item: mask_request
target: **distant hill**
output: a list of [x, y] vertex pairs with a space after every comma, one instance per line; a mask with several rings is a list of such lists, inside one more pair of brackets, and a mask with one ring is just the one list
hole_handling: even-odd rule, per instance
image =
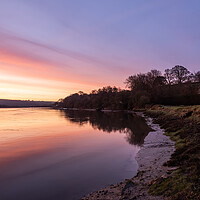
[[51, 101], [38, 101], [22, 100], [12, 100], [4, 99], [0, 99], [0, 108], [18, 107], [49, 107], [53, 105], [55, 103]]

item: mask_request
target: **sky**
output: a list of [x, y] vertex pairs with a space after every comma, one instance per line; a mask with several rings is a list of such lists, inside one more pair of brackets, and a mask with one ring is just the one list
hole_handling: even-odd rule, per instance
[[192, 72], [200, 71], [200, 0], [99, 0], [0, 0], [0, 99], [12, 99], [49, 100], [54, 101], [79, 91], [89, 92], [94, 89], [109, 85], [124, 88], [125, 79], [129, 76], [140, 72], [145, 73], [152, 69], [157, 69], [163, 71], [167, 68], [171, 68], [176, 65], [182, 65], [188, 68]]

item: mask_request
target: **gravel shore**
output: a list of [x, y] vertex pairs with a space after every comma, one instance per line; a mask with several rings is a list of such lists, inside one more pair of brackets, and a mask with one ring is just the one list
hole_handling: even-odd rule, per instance
[[[139, 166], [137, 175], [135, 177], [126, 180], [120, 183], [115, 185], [111, 185], [98, 191], [92, 193], [87, 196], [82, 198], [82, 200], [125, 200], [134, 200], [132, 199], [141, 200], [161, 200], [166, 199], [162, 196], [151, 196], [148, 192], [148, 187], [152, 184], [159, 178], [166, 178], [171, 175], [171, 174], [175, 168], [170, 168], [162, 165], [171, 158], [171, 154], [175, 151], [174, 142], [167, 136], [163, 135], [164, 131], [160, 128], [158, 124], [154, 124], [151, 118], [145, 117], [147, 123], [154, 131], [149, 132], [148, 136], [146, 137], [143, 145], [136, 157]], [[142, 112], [136, 114], [143, 116]]]

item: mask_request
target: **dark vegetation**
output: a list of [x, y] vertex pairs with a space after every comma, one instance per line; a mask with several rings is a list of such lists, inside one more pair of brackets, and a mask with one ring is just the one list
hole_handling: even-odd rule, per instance
[[194, 74], [184, 67], [178, 65], [170, 69], [166, 69], [164, 75], [158, 70], [152, 70], [147, 73], [142, 73], [131, 76], [128, 77], [125, 82], [126, 85], [129, 90], [123, 90], [119, 88], [107, 86], [97, 90], [93, 90], [89, 95], [81, 91], [58, 101], [55, 105], [58, 108], [78, 108], [80, 109], [91, 108], [99, 110], [105, 109], [118, 110], [127, 110], [139, 107], [143, 107], [148, 104], [181, 105], [195, 105], [200, 103], [200, 71]]
[[[175, 141], [175, 147], [176, 149], [171, 158], [165, 165], [167, 166], [174, 167], [174, 170], [169, 172], [170, 176], [166, 178], [162, 177], [156, 179], [152, 185], [150, 185], [150, 192], [155, 195], [163, 195], [172, 200], [187, 200], [191, 199], [196, 200], [200, 200], [200, 105], [200, 71], [194, 74], [184, 67], [178, 65], [170, 69], [166, 69], [163, 75], [157, 70], [152, 70], [147, 73], [142, 73], [130, 76], [126, 79], [125, 84], [129, 90], [122, 90], [118, 88], [109, 86], [101, 89], [92, 91], [89, 95], [82, 92], [76, 93], [58, 101], [55, 106], [58, 108], [76, 108], [80, 109], [91, 108], [98, 110], [106, 109], [115, 110], [126, 110], [144, 107], [147, 108], [146, 114], [154, 118], [154, 121], [159, 124], [165, 130], [165, 134]], [[94, 127], [108, 129], [109, 120], [109, 117], [105, 117], [105, 121], [102, 126], [94, 121], [93, 117], [85, 118], [85, 119], [90, 121]], [[122, 129], [124, 129], [123, 124], [126, 123], [122, 120], [115, 124], [122, 123]], [[185, 106], [168, 106], [170, 105], [187, 105]], [[163, 104], [163, 106], [157, 106], [153, 104]], [[112, 120], [119, 119], [116, 115]], [[101, 112], [98, 112], [101, 119]], [[65, 114], [70, 118], [69, 114]], [[131, 126], [127, 127], [131, 130]]]
[[175, 145], [176, 149], [171, 158], [165, 165], [173, 167], [177, 167], [177, 169], [172, 173], [170, 177], [157, 179], [154, 184], [150, 188], [150, 192], [155, 195], [164, 195], [168, 197], [168, 199], [175, 200], [188, 200], [186, 199], [199, 200], [200, 198], [200, 106], [185, 106], [173, 107], [155, 106], [147, 111], [147, 114], [154, 118], [155, 122], [160, 124], [165, 130], [165, 134], [175, 141]]
[[132, 107], [132, 105], [130, 97], [131, 95], [131, 91], [126, 90], [122, 90], [118, 88], [109, 86], [98, 90], [93, 90], [90, 94], [86, 94], [82, 92], [76, 93], [69, 96], [64, 99], [60, 99], [56, 104], [56, 107], [75, 108], [91, 108], [100, 110], [105, 109], [125, 110], [133, 108]]
[[[147, 73], [142, 73], [130, 76], [126, 79], [125, 84], [129, 90], [122, 90], [118, 88], [109, 86], [101, 89], [92, 91], [89, 95], [82, 92], [76, 93], [58, 101], [55, 105], [58, 108], [76, 108], [80, 109], [91, 108], [98, 110], [106, 109], [115, 110], [126, 110], [139, 108], [143, 107], [147, 108], [146, 114], [154, 118], [155, 122], [160, 124], [163, 129], [165, 129], [165, 134], [175, 141], [175, 147], [176, 149], [171, 158], [165, 165], [172, 167], [174, 167], [174, 171], [169, 172], [170, 176], [166, 178], [162, 177], [158, 178], [150, 187], [150, 192], [155, 195], [163, 195], [172, 200], [186, 200], [191, 199], [196, 200], [200, 200], [200, 105], [200, 71], [194, 74], [190, 72], [187, 68], [178, 65], [170, 69], [166, 69], [163, 75], [157, 70], [152, 70]], [[95, 126], [100, 127], [99, 125], [92, 121], [94, 119], [90, 118], [90, 122]], [[104, 128], [106, 128], [106, 124], [109, 123], [109, 117], [105, 120], [106, 122]], [[185, 106], [170, 106], [172, 105], [187, 105]], [[161, 104], [164, 106], [157, 106], [154, 104]], [[117, 119], [116, 114], [114, 119]], [[125, 123], [123, 120], [121, 124]]]
[[141, 145], [144, 143], [144, 139], [147, 135], [152, 129], [147, 125], [145, 119], [133, 113], [119, 112], [95, 112], [91, 111], [67, 110], [61, 110], [61, 113], [69, 120], [74, 123], [79, 123], [77, 124], [83, 125], [88, 123], [95, 129], [96, 129], [110, 133], [110, 132], [114, 132], [118, 131], [123, 134], [124, 133], [126, 134], [126, 138], [129, 143], [132, 144], [137, 145]]

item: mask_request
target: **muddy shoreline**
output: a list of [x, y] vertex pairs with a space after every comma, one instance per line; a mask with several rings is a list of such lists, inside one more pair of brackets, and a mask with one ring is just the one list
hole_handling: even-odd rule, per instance
[[[139, 167], [137, 175], [131, 179], [127, 179], [119, 184], [111, 185], [95, 192], [93, 192], [86, 196], [81, 199], [84, 200], [112, 200], [110, 199], [120, 200], [124, 199], [129, 200], [133, 199], [144, 200], [161, 200], [165, 198], [162, 196], [151, 196], [148, 192], [148, 187], [152, 184], [159, 178], [165, 178], [169, 177], [175, 168], [170, 168], [162, 165], [169, 160], [171, 156], [175, 149], [173, 140], [172, 142], [169, 137], [164, 135], [164, 130], [160, 128], [159, 124], [154, 124], [152, 119], [145, 116], [146, 122], [154, 131], [149, 132], [149, 133], [146, 137], [143, 145], [136, 157], [137, 162]], [[136, 114], [141, 115], [139, 116], [144, 116], [143, 113], [137, 112]]]

